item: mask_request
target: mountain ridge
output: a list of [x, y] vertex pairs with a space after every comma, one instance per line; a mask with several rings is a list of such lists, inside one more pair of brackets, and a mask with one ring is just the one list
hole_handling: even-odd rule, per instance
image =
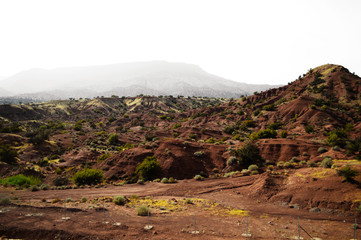
[[[114, 92], [114, 89], [121, 87], [129, 87], [133, 85], [144, 86], [144, 94], [148, 88], [152, 92], [158, 92], [163, 95], [178, 95], [191, 96], [196, 93], [198, 96], [217, 97], [238, 97], [241, 95], [249, 95], [254, 92], [261, 91], [280, 85], [271, 85], [249, 84], [232, 81], [206, 72], [197, 65], [181, 63], [174, 63], [162, 61], [154, 61], [150, 62], [129, 63], [82, 67], [60, 68], [50, 70], [42, 69], [33, 69], [16, 74], [1, 81], [2, 88], [17, 95], [24, 94], [36, 94], [40, 96], [51, 94], [57, 98], [64, 99], [68, 97], [63, 94], [55, 94], [56, 91], [73, 91], [88, 90], [93, 93], [89, 96], [85, 95], [81, 97], [93, 97], [106, 95], [107, 92]], [[175, 86], [182, 82], [189, 85], [186, 89], [184, 86], [182, 91]], [[203, 92], [201, 88], [208, 88], [212, 89]], [[118, 95], [125, 96], [124, 93], [120, 92]]]

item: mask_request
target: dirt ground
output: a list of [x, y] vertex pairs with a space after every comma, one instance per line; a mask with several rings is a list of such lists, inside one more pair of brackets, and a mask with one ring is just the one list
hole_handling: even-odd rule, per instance
[[[120, 186], [109, 185], [105, 188], [93, 188], [58, 190], [44, 190], [33, 192], [26, 190], [16, 190], [9, 188], [1, 188], [1, 195], [6, 195], [13, 199], [11, 205], [0, 205], [0, 234], [3, 238], [30, 239], [292, 239], [298, 235], [298, 220], [303, 229], [314, 238], [333, 240], [352, 239], [354, 234], [353, 227], [355, 216], [352, 212], [311, 212], [307, 209], [300, 209], [281, 203], [272, 203], [253, 198], [247, 194], [248, 188], [255, 180], [256, 176], [223, 179], [206, 179], [205, 181], [183, 180], [175, 184], [147, 183], [143, 185], [135, 184]], [[139, 205], [149, 205], [151, 213], [149, 217], [137, 216], [136, 210]], [[112, 196], [123, 195], [130, 199], [125, 206], [117, 206], [112, 201]], [[301, 236], [305, 239], [310, 239], [302, 229]], [[153, 229], [147, 230], [143, 229], [146, 225], [151, 225]], [[249, 237], [245, 236], [248, 222]], [[84, 196], [88, 200], [84, 202], [80, 201]], [[361, 229], [358, 234], [361, 240]], [[71, 199], [66, 204], [65, 199]], [[361, 222], [359, 215], [357, 220]]]

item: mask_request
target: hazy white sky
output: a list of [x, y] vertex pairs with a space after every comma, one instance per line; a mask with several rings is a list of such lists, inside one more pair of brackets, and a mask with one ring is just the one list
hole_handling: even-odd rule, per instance
[[9, 76], [18, 72], [32, 68], [53, 68], [71, 66], [99, 65], [137, 61], [162, 60], [197, 64], [208, 72], [230, 79], [243, 82], [254, 83], [284, 84], [294, 80], [309, 68], [328, 63], [341, 64], [361, 76], [361, 0], [258, 0], [253, 1], [231, 0], [103, 0], [96, 1], [83, 0], [0, 0], [0, 76]]

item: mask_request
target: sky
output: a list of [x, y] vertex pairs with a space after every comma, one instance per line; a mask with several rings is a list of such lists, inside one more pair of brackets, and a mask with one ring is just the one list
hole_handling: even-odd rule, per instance
[[34, 68], [52, 69], [61, 67], [99, 65], [141, 61], [161, 60], [196, 64], [208, 72], [231, 80], [249, 83], [276, 84], [287, 84], [311, 68], [330, 63], [342, 65], [361, 76], [361, 0], [256, 0], [252, 1], [234, 0], [72, 0], [0, 0], [0, 76], [5, 77]]

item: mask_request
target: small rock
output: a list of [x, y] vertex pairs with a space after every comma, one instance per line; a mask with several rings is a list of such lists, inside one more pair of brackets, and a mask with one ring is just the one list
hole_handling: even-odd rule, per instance
[[151, 225], [146, 225], [144, 228], [144, 230], [149, 230], [153, 229], [153, 226]]
[[317, 207], [309, 209], [309, 212], [319, 212], [322, 210], [320, 208]]

